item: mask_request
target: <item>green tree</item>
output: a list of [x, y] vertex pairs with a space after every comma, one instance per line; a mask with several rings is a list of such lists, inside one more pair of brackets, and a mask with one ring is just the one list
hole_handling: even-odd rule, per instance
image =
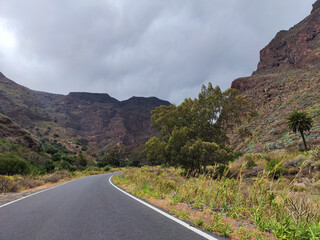
[[305, 150], [307, 150], [307, 146], [304, 134], [305, 131], [310, 131], [310, 130], [312, 126], [313, 122], [312, 118], [307, 115], [307, 113], [300, 111], [293, 111], [289, 117], [287, 118], [287, 122], [289, 129], [296, 133], [298, 131], [301, 135], [305, 148]]
[[194, 99], [187, 98], [179, 105], [161, 106], [152, 111], [152, 125], [158, 129], [161, 134], [161, 138], [152, 138], [147, 142], [146, 147], [147, 159], [153, 163], [165, 163], [174, 166], [180, 166], [184, 168], [189, 172], [197, 169], [200, 172], [205, 172], [207, 164], [213, 164], [221, 162], [221, 157], [228, 160], [229, 154], [225, 149], [228, 142], [227, 133], [238, 124], [250, 113], [250, 103], [249, 99], [244, 99], [237, 90], [232, 89], [222, 92], [218, 86], [214, 88], [210, 82], [207, 87], [203, 85], [198, 97]]
[[146, 156], [148, 162], [153, 165], [158, 165], [163, 163], [166, 161], [165, 154], [165, 150], [166, 144], [156, 137], [152, 137], [146, 142], [145, 147], [147, 153]]
[[128, 148], [126, 146], [122, 145], [116, 145], [107, 150], [107, 151], [100, 164], [98, 165], [101, 167], [108, 165], [117, 167], [121, 167], [125, 165], [125, 160], [126, 162], [128, 152]]
[[188, 141], [188, 143], [181, 148], [181, 152], [184, 160], [184, 164], [182, 164], [184, 168], [190, 171], [196, 170], [200, 173], [202, 172], [206, 173], [206, 167], [209, 165], [213, 165], [219, 163], [226, 163], [232, 158], [232, 154], [227, 152], [226, 150], [220, 148], [216, 143], [212, 142], [203, 142], [201, 139], [196, 140]]

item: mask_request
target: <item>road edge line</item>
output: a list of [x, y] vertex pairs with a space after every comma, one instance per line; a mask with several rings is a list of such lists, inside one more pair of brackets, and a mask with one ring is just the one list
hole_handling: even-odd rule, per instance
[[113, 175], [109, 177], [109, 183], [115, 188], [128, 196], [141, 203], [155, 211], [170, 219], [179, 224], [194, 232], [203, 237], [209, 240], [220, 240], [212, 236], [192, 226], [191, 226], [183, 221], [163, 211], [140, 199], [134, 196], [123, 190], [117, 186], [112, 182], [112, 177], [116, 175]]

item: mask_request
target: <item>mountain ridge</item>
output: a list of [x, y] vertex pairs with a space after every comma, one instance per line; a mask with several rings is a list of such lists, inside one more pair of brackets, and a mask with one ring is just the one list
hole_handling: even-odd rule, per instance
[[[150, 136], [158, 134], [157, 130], [151, 127], [151, 110], [161, 105], [171, 105], [168, 101], [161, 100], [155, 97], [133, 97], [123, 101], [118, 100], [105, 93], [75, 92], [71, 92], [67, 95], [55, 94], [39, 91], [35, 91], [18, 84], [7, 78], [0, 72], [0, 113], [4, 114], [28, 130], [41, 137], [52, 137], [50, 134], [62, 135], [70, 138], [79, 139], [83, 138], [87, 139], [88, 144], [98, 148], [102, 148], [106, 146], [111, 146], [119, 143], [133, 147], [143, 144]], [[47, 136], [48, 128], [52, 129]], [[70, 144], [69, 147], [74, 147], [74, 144]]]

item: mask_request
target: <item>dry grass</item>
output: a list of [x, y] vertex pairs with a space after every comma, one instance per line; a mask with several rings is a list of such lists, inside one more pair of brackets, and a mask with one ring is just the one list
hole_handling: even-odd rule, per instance
[[34, 177], [30, 176], [26, 176], [16, 175], [12, 176], [0, 175], [0, 194], [12, 192], [19, 192], [31, 189], [42, 189], [54, 186], [74, 179], [91, 175], [97, 175], [107, 173], [109, 172], [120, 171], [124, 169], [110, 169], [110, 171], [96, 170], [91, 170], [79, 172], [75, 172], [71, 173], [65, 170], [57, 171], [53, 173], [42, 176], [36, 176]]
[[[311, 165], [315, 160], [309, 153], [300, 156], [296, 153], [275, 152], [269, 155], [262, 154], [254, 155], [246, 155], [230, 165], [230, 171], [225, 173], [220, 179], [213, 179], [207, 176], [200, 176], [196, 178], [185, 178], [180, 169], [155, 167], [144, 167], [140, 169], [127, 169], [123, 175], [114, 178], [115, 183], [123, 187], [128, 191], [161, 207], [183, 219], [191, 222], [195, 225], [234, 239], [318, 239], [320, 235], [319, 201], [320, 197], [319, 187], [320, 175]], [[290, 166], [296, 169], [296, 175], [289, 174], [285, 166]], [[263, 169], [253, 176], [246, 177], [249, 172], [257, 169]], [[255, 164], [248, 164], [252, 160]]]

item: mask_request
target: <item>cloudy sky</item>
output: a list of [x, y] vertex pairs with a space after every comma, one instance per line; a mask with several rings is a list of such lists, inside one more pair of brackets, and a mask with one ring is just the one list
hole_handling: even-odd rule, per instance
[[211, 82], [215, 85], [220, 85], [223, 90], [229, 87], [235, 78], [250, 75], [256, 68], [259, 58], [259, 52], [275, 35], [280, 30], [289, 28], [304, 18], [310, 13], [314, 0], [27, 0], [0, 0], [0, 71], [9, 78], [32, 89], [56, 93], [66, 94], [73, 91], [104, 92], [120, 100], [126, 99], [132, 96], [155, 96], [179, 104], [185, 97], [196, 97], [202, 85]]

